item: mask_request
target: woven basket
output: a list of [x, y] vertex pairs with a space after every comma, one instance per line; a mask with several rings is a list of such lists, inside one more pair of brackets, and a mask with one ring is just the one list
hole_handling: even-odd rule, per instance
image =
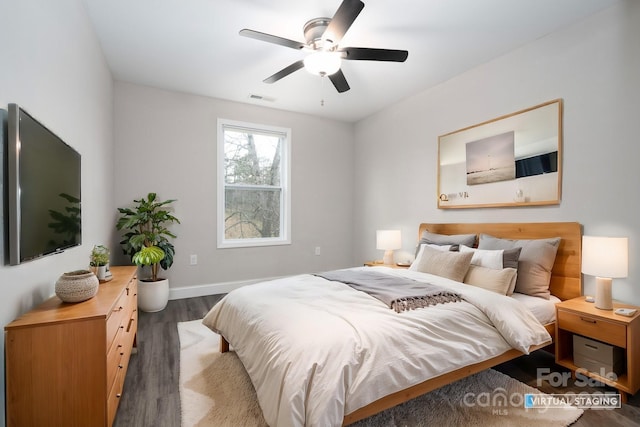
[[99, 285], [99, 281], [95, 274], [86, 270], [78, 270], [62, 274], [55, 284], [55, 294], [64, 302], [79, 302], [87, 300], [91, 298], [97, 294]]

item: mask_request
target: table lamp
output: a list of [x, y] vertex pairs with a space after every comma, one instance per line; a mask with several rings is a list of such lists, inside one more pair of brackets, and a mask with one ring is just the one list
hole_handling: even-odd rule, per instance
[[620, 278], [627, 277], [628, 273], [628, 238], [601, 237], [589, 236], [583, 236], [582, 243], [582, 265], [581, 269], [582, 273], [587, 275], [596, 276], [596, 284], [595, 307], [599, 309], [608, 310], [613, 310], [612, 293], [612, 278]]
[[393, 250], [402, 248], [401, 235], [401, 230], [377, 230], [376, 235], [376, 245], [377, 249], [385, 251], [383, 259], [383, 264], [390, 265], [394, 264], [394, 257]]

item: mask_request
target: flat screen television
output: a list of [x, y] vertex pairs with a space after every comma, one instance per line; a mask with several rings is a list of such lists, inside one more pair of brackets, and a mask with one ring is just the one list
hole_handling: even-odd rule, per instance
[[67, 249], [81, 244], [81, 158], [80, 154], [24, 110], [15, 104], [9, 104], [7, 119], [7, 178], [8, 208], [9, 264], [15, 265], [51, 254], [59, 253]]

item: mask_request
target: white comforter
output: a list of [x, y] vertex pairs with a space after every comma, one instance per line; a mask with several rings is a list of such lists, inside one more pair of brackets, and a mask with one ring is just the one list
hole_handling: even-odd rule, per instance
[[544, 343], [552, 339], [545, 329], [524, 306], [515, 299], [439, 277], [412, 271], [377, 267], [378, 271], [449, 287], [462, 295], [465, 301], [438, 305], [401, 313], [395, 312], [376, 299], [341, 283], [329, 281], [312, 275], [302, 275], [251, 285], [232, 291], [207, 313], [203, 323], [227, 339], [244, 365], [254, 385], [265, 419], [270, 426], [340, 426], [344, 416], [382, 397], [469, 364], [485, 360], [515, 348], [527, 354], [530, 346]]

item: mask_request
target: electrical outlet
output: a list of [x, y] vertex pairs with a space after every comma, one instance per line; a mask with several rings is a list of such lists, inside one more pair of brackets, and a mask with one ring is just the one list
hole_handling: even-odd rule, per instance
[[321, 255], [321, 248], [320, 246], [316, 246], [315, 249], [315, 255], [317, 256]]
[[192, 254], [191, 256], [190, 254], [190, 265], [197, 265], [197, 256], [196, 254]]

